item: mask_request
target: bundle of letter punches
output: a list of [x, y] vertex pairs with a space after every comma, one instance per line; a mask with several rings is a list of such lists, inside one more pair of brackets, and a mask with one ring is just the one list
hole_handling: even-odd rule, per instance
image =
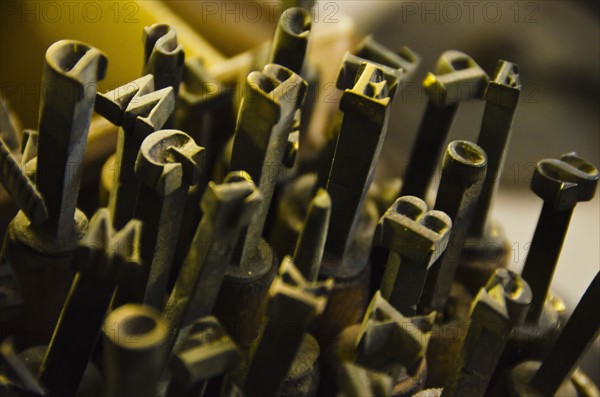
[[[421, 85], [428, 101], [400, 184], [392, 184], [373, 178], [386, 135], [390, 108], [406, 80], [419, 67], [420, 57], [410, 49], [390, 50], [369, 35], [343, 57], [336, 83], [336, 111], [320, 148], [311, 150], [306, 133], [314, 109], [323, 105], [314, 99], [320, 73], [305, 57], [311, 31], [311, 15], [303, 9], [291, 7], [283, 12], [267, 50], [257, 52], [243, 79], [232, 85], [209, 90], [213, 78], [201, 62], [186, 59], [174, 27], [160, 23], [143, 29], [144, 65], [142, 76], [107, 93], [96, 89], [111, 63], [101, 50], [72, 39], [53, 43], [45, 54], [38, 128], [20, 133], [22, 144], [16, 145], [3, 132], [0, 181], [20, 210], [6, 229], [1, 253], [0, 290], [1, 325], [0, 388], [3, 396], [163, 396], [167, 397], [234, 396], [378, 396], [598, 396], [599, 390], [577, 364], [599, 333], [600, 276], [596, 275], [572, 312], [549, 290], [575, 204], [593, 199], [600, 175], [596, 167], [572, 151], [536, 163], [529, 189], [544, 202], [521, 273], [510, 270], [510, 246], [499, 221], [489, 217], [522, 88], [517, 64], [501, 59], [490, 76], [468, 54], [446, 50]], [[99, 205], [86, 213], [77, 207], [92, 116], [118, 130], [114, 155], [107, 159], [99, 183]], [[461, 103], [480, 100], [485, 103], [477, 143], [465, 140], [445, 141]]]

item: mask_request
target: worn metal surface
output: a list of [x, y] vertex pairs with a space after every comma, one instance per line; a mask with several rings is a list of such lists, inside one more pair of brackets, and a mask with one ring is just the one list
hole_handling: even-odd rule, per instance
[[140, 187], [140, 182], [134, 170], [136, 159], [143, 140], [152, 133], [162, 128], [171, 114], [175, 105], [173, 88], [169, 87], [155, 91], [153, 75], [146, 75], [112, 91], [103, 94], [97, 93], [95, 111], [103, 116], [113, 124], [121, 127], [118, 133], [115, 178], [115, 185], [111, 191], [109, 198], [109, 208], [111, 212], [114, 227], [120, 229], [134, 216]]
[[22, 154], [20, 162], [24, 173], [28, 176], [31, 181], [35, 182], [37, 166], [37, 158], [39, 143], [39, 132], [35, 130], [26, 129], [23, 131], [22, 144]]
[[282, 262], [278, 275], [273, 282], [269, 291], [268, 320], [245, 377], [243, 389], [246, 396], [275, 396], [285, 378], [300, 347], [301, 342], [306, 329], [314, 319], [322, 313], [325, 308], [328, 293], [333, 288], [333, 279], [328, 279], [321, 282], [307, 281], [287, 256]]
[[170, 342], [168, 347], [170, 351], [181, 328], [200, 318], [212, 313], [226, 269], [241, 231], [251, 220], [261, 199], [261, 195], [248, 174], [241, 172], [233, 172], [228, 175], [223, 183], [218, 185], [210, 182], [200, 204], [204, 215], [198, 227], [182, 268], [166, 305], [163, 316], [168, 325]]
[[446, 250], [431, 268], [426, 280], [422, 300], [419, 304], [421, 312], [428, 312], [432, 310], [443, 311], [447, 301], [449, 293], [460, 259], [460, 255], [467, 236], [467, 232], [475, 209], [486, 173], [487, 161], [486, 153], [478, 146], [468, 141], [453, 141], [448, 146], [443, 161], [442, 175], [436, 198], [434, 209], [445, 212], [452, 220], [452, 229]]
[[262, 72], [253, 72], [248, 75], [244, 97], [240, 109], [233, 144], [230, 171], [244, 170], [248, 172], [259, 188], [263, 198], [256, 215], [243, 238], [243, 248], [236, 260], [242, 268], [250, 255], [257, 249], [273, 194], [278, 173], [283, 161], [289, 134], [290, 134], [294, 115], [303, 102], [306, 90], [306, 83], [300, 76], [281, 66], [272, 64], [265, 66]]
[[216, 304], [215, 312], [223, 322], [228, 331], [237, 342], [245, 347], [258, 336], [258, 331], [264, 315], [267, 291], [275, 274], [277, 259], [271, 248], [262, 238], [262, 233], [274, 191], [278, 170], [282, 168], [286, 147], [296, 111], [301, 105], [305, 95], [306, 83], [301, 77], [282, 66], [272, 64], [264, 67], [261, 72], [253, 72], [248, 75], [244, 91], [244, 95], [238, 116], [230, 166], [230, 171], [245, 170], [257, 185], [263, 198], [253, 219], [238, 241], [236, 250], [226, 270], [226, 276]]
[[[344, 380], [344, 363], [351, 362], [361, 366], [370, 371], [387, 375], [391, 382], [391, 392], [387, 395], [400, 396], [409, 396], [423, 387], [427, 373], [425, 354], [429, 339], [433, 317], [417, 317], [411, 318], [405, 317], [390, 305], [382, 296], [380, 292], [376, 292], [360, 325], [353, 325], [345, 329], [327, 351], [325, 357], [327, 376], [342, 377], [337, 381]], [[332, 393], [332, 378], [329, 382], [324, 384], [324, 393]], [[347, 388], [338, 384], [342, 391]]]
[[240, 358], [240, 352], [234, 343], [223, 328], [216, 317], [208, 316], [198, 318], [192, 325], [189, 335], [169, 361], [169, 372], [173, 376], [166, 395], [170, 397], [196, 397], [204, 395], [205, 383], [208, 379], [227, 372]]
[[356, 344], [356, 363], [393, 374], [392, 378], [397, 382], [404, 370], [410, 375], [416, 375], [420, 363], [424, 360], [431, 328], [431, 321], [420, 322], [420, 319], [405, 317], [386, 301], [380, 293], [376, 291], [363, 320]]
[[148, 136], [142, 143], [135, 165], [135, 172], [142, 184], [136, 210], [136, 218], [141, 220], [144, 225], [141, 243], [141, 254], [144, 265], [144, 275], [140, 278], [141, 286], [135, 299], [143, 299], [144, 304], [150, 305], [160, 310], [163, 306], [175, 248], [188, 192], [190, 186], [197, 184], [204, 167], [204, 148], [197, 146], [190, 136], [178, 130], [160, 130]]
[[228, 265], [226, 269], [226, 275], [220, 288], [214, 308], [214, 314], [218, 317], [234, 340], [242, 349], [247, 349], [256, 341], [262, 327], [267, 307], [267, 294], [278, 267], [278, 258], [266, 241], [261, 240], [258, 246], [258, 251], [247, 258], [245, 267], [241, 267], [235, 264]]
[[444, 386], [456, 357], [458, 356], [464, 338], [468, 331], [468, 324], [470, 310], [474, 296], [470, 294], [466, 288], [458, 283], [452, 283], [448, 303], [443, 312], [437, 313], [436, 320], [433, 326], [426, 354], [426, 358], [428, 363], [428, 375], [426, 381], [426, 387], [431, 388], [440, 388]]
[[319, 189], [311, 201], [309, 205], [304, 223], [294, 251], [293, 261], [298, 269], [308, 281], [316, 281], [319, 273], [329, 226], [329, 222], [331, 211], [331, 199], [326, 190]]
[[[399, 52], [394, 52], [376, 41], [370, 36], [366, 36], [359, 44], [353, 54], [346, 51], [336, 81], [336, 88], [340, 90], [351, 89], [360, 75], [362, 64], [366, 62], [374, 65], [381, 70], [387, 83], [390, 102], [394, 101], [401, 81], [408, 78], [413, 74], [420, 63], [420, 57], [407, 47], [401, 48]], [[328, 140], [319, 155], [320, 161], [317, 186], [325, 188], [335, 153], [338, 137], [340, 132], [341, 124], [339, 117], [332, 120], [331, 131], [325, 132]]]
[[158, 394], [158, 386], [163, 367], [165, 351], [163, 346], [166, 341], [168, 330], [158, 311], [151, 307], [135, 304], [126, 304], [111, 312], [106, 318], [102, 329], [103, 335], [103, 358], [106, 393], [108, 397], [135, 396], [154, 396]]
[[383, 298], [387, 299], [393, 307], [405, 316], [414, 316], [419, 302], [429, 268], [443, 253], [450, 239], [450, 231], [452, 227], [452, 221], [446, 213], [434, 210], [428, 211], [426, 203], [419, 198], [412, 196], [405, 196], [399, 198], [381, 218], [374, 239], [378, 244], [390, 250], [380, 288]]
[[37, 170], [36, 185], [48, 208], [48, 218], [39, 226], [57, 240], [72, 241], [76, 234], [74, 217], [79, 189], [89, 126], [94, 106], [96, 83], [103, 79], [106, 71], [107, 60], [104, 54], [95, 48], [77, 41], [62, 40], [51, 45], [46, 52], [46, 61], [41, 85], [42, 89], [39, 118], [39, 145], [37, 159]]
[[355, 51], [357, 56], [382, 65], [386, 65], [398, 69], [402, 69], [402, 78], [405, 79], [412, 77], [420, 65], [421, 61], [421, 57], [413, 50], [405, 46], [400, 47], [398, 50], [391, 50], [375, 40], [372, 35], [367, 35], [358, 45]]
[[488, 232], [483, 238], [467, 236], [462, 248], [459, 264], [456, 273], [456, 280], [462, 284], [473, 294], [477, 294], [477, 291], [484, 286], [496, 269], [501, 268], [507, 268], [514, 259], [510, 241], [499, 221], [491, 218], [488, 222]]
[[531, 180], [531, 190], [543, 199], [544, 203], [525, 263], [522, 272], [522, 276], [531, 286], [533, 293], [533, 298], [528, 317], [528, 322], [535, 323], [539, 318], [544, 307], [554, 272], [574, 208], [578, 202], [591, 200], [595, 194], [600, 176], [598, 170], [590, 163], [580, 158], [574, 153], [569, 153], [562, 156], [560, 160], [548, 159], [538, 162]]
[[0, 139], [0, 182], [4, 187], [16, 203], [20, 210], [23, 211], [32, 224], [37, 225], [48, 219], [48, 212], [43, 198], [33, 183], [21, 168], [11, 153], [8, 146], [5, 143], [3, 139]]
[[423, 88], [428, 95], [429, 100], [413, 145], [403, 182], [400, 195], [411, 195], [424, 198], [435, 173], [439, 155], [442, 149], [451, 126], [460, 102], [481, 98], [488, 82], [489, 78], [482, 68], [470, 57], [466, 54], [458, 51], [446, 51], [439, 57], [434, 73], [429, 73], [423, 82]]
[[462, 251], [456, 277], [462, 283], [475, 295], [480, 287], [483, 287], [496, 268], [507, 267], [510, 255], [510, 244], [499, 221], [490, 218], [491, 207], [500, 178], [505, 156], [508, 150], [514, 118], [520, 95], [521, 85], [518, 65], [507, 61], [499, 60], [493, 78], [489, 83], [484, 93], [485, 107], [477, 143], [485, 152], [487, 156], [487, 172]]
[[94, 97], [88, 94], [95, 91], [97, 81], [103, 78], [106, 67], [106, 57], [97, 49], [76, 41], [62, 40], [47, 49], [42, 86], [42, 100], [40, 104], [39, 137], [37, 156], [36, 186], [46, 206], [48, 216], [40, 225], [32, 225], [23, 212], [19, 212], [9, 226], [2, 251], [2, 262], [10, 265], [20, 288], [23, 299], [23, 327], [19, 335], [19, 341], [27, 346], [48, 343], [62, 304], [67, 293], [74, 273], [70, 269], [70, 256], [77, 240], [83, 235], [87, 226], [87, 218], [76, 207], [88, 129], [94, 105]]
[[[328, 66], [306, 57], [309, 37], [339, 37], [313, 28], [308, 7], [288, 8], [277, 23], [274, 40], [219, 66], [212, 77], [198, 56], [184, 64], [183, 48], [176, 40], [185, 33], [173, 19], [144, 29], [144, 77], [106, 94], [96, 94], [97, 80], [103, 76], [107, 61], [98, 50], [77, 42], [59, 42], [49, 49], [43, 83], [39, 132], [26, 130], [19, 166], [2, 143], [0, 172], [22, 209], [11, 223], [0, 256], [0, 336], [14, 334], [18, 347], [0, 344], [0, 390], [10, 395], [47, 394], [86, 397], [133, 395], [202, 396], [283, 395], [292, 397], [376, 395], [411, 396], [427, 385], [446, 387], [427, 391], [433, 395], [497, 395], [566, 392], [592, 396], [595, 390], [575, 368], [577, 359], [597, 332], [598, 275], [555, 347], [550, 349], [565, 319], [565, 306], [547, 291], [575, 202], [592, 199], [600, 175], [595, 167], [572, 154], [539, 163], [531, 187], [546, 202], [522, 276], [532, 282], [532, 293], [521, 277], [501, 269], [472, 303], [471, 291], [477, 292], [487, 276], [507, 259], [506, 240], [488, 214], [519, 96], [519, 74], [514, 64], [500, 60], [492, 83], [472, 59], [457, 51], [446, 52], [422, 85], [429, 99], [404, 185], [419, 192], [408, 209], [395, 204], [400, 179], [372, 184], [392, 102], [421, 60], [407, 47], [394, 52], [367, 36], [344, 61], [330, 99], [341, 100], [337, 119], [319, 156], [310, 151], [324, 142], [302, 138], [300, 132], [319, 124], [311, 115], [312, 106], [332, 110], [316, 97]], [[86, 235], [87, 219], [74, 205], [78, 200], [89, 215], [97, 209], [88, 185], [77, 195], [89, 120], [94, 107], [105, 117], [95, 120], [112, 131], [121, 126], [116, 159], [106, 165], [117, 170], [116, 189], [108, 199], [113, 181], [102, 180], [109, 209], [98, 212]], [[423, 200], [459, 104], [483, 96], [486, 102], [479, 140], [483, 148], [467, 142], [451, 143], [434, 212], [428, 212]], [[87, 154], [102, 161], [115, 142], [108, 140], [101, 155], [89, 144]], [[22, 291], [10, 284], [7, 264], [11, 264]], [[105, 320], [103, 345], [95, 345], [101, 321]], [[337, 41], [319, 55], [333, 58]], [[485, 149], [489, 151], [490, 172], [485, 180]], [[474, 205], [480, 187], [484, 196], [480, 208]], [[529, 297], [535, 313], [525, 317]], [[406, 318], [420, 308], [427, 316]], [[119, 305], [127, 301], [143, 302], [147, 305]], [[137, 269], [144, 281], [133, 284]], [[104, 364], [104, 381], [95, 365]], [[168, 298], [164, 313], [155, 310]], [[227, 80], [224, 90], [215, 75]], [[181, 131], [156, 131], [175, 126]], [[278, 277], [279, 258], [285, 257]]]
[[359, 256], [344, 262], [343, 258], [349, 254], [349, 250], [357, 246], [352, 243], [367, 192], [372, 181], [376, 164], [385, 138], [390, 100], [388, 93], [388, 84], [381, 69], [370, 63], [363, 63], [353, 87], [345, 90], [340, 101], [340, 109], [344, 115], [327, 183], [327, 190], [331, 197], [332, 205], [330, 224], [326, 245], [326, 254], [339, 258], [335, 263], [326, 260], [321, 269], [322, 275], [346, 278], [351, 277], [361, 271], [366, 264], [366, 259]]
[[594, 196], [599, 176], [598, 170], [590, 163], [578, 157], [573, 153], [562, 155], [561, 160], [548, 159], [538, 162], [531, 181], [531, 189], [544, 200], [541, 212], [521, 275], [531, 286], [533, 297], [531, 307], [525, 322], [514, 329], [500, 362], [502, 367], [511, 367], [524, 360], [543, 360], [549, 352], [559, 334], [561, 327], [561, 312], [556, 309], [556, 299], [550, 300], [549, 288], [571, 217], [577, 202], [590, 200]]
[[235, 125], [235, 117], [232, 108], [233, 87], [216, 80], [206, 69], [201, 58], [191, 58], [186, 60], [183, 71], [183, 78], [174, 114], [174, 124], [175, 128], [185, 132], [192, 137], [197, 144], [205, 148], [205, 172], [196, 186], [190, 188], [184, 212], [184, 217], [187, 221], [181, 224], [173, 266], [174, 270], [180, 269], [184, 261], [202, 214], [198, 204], [214, 167], [214, 162], [222, 151], [224, 145], [233, 133]]
[[532, 296], [530, 286], [517, 274], [505, 269], [498, 269], [485, 288], [482, 288], [476, 297], [471, 310], [469, 329], [442, 393], [442, 397], [453, 396], [480, 396], [484, 395], [512, 328], [524, 321]]
[[282, 12], [278, 22], [270, 52], [268, 64], [278, 64], [285, 67], [298, 74], [301, 73], [312, 25], [311, 16], [309, 12], [303, 8], [291, 7]]
[[[182, 45], [178, 43], [176, 30], [171, 25], [160, 23], [150, 26], [144, 27], [143, 37], [144, 53], [144, 64], [142, 74], [145, 75], [149, 74], [153, 75], [155, 83], [155, 89], [159, 90], [170, 86], [173, 90], [175, 103], [178, 103], [178, 95], [183, 73], [185, 54]], [[162, 127], [165, 129], [172, 129], [176, 114], [172, 113]]]
[[313, 397], [317, 395], [318, 387], [320, 382], [321, 374], [319, 362], [320, 354], [320, 348], [316, 339], [310, 333], [304, 333], [298, 350], [295, 356], [291, 366], [278, 392], [278, 396], [295, 397]]
[[520, 74], [517, 64], [501, 60], [497, 64], [493, 79], [489, 83], [484, 93], [485, 107], [477, 143], [485, 152], [487, 156], [487, 173], [481, 189], [480, 197], [469, 229], [469, 235], [482, 238], [488, 233], [490, 208], [499, 182], [505, 155], [507, 151], [515, 114], [519, 99], [521, 90]]
[[73, 265], [77, 272], [57, 323], [47, 351], [37, 376], [47, 389], [50, 396], [75, 396], [93, 351], [117, 284], [130, 284], [141, 271], [140, 238], [142, 223], [133, 219], [118, 233], [112, 228], [108, 209], [100, 209], [91, 220], [87, 233], [80, 242], [73, 258]]
[[150, 74], [154, 76], [155, 88], [158, 90], [168, 87], [172, 87], [174, 92], [175, 99], [177, 100], [179, 87], [182, 77], [185, 55], [182, 45], [178, 43], [176, 30], [170, 25], [158, 23], [144, 28], [143, 36], [144, 52], [144, 65], [142, 73], [144, 75]]
[[595, 340], [600, 330], [600, 316], [598, 316], [597, 305], [600, 300], [600, 271], [595, 277], [576, 307], [550, 352], [531, 380], [531, 386], [546, 395], [555, 395], [564, 381], [570, 378], [580, 358]]

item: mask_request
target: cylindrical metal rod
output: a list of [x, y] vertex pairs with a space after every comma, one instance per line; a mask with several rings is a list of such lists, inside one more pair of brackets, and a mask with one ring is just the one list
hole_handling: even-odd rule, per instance
[[319, 189], [309, 205], [303, 228], [296, 244], [293, 261], [306, 279], [310, 281], [316, 281], [318, 276], [326, 240], [328, 229], [331, 210], [331, 200], [328, 193], [324, 189]]
[[414, 143], [403, 181], [400, 196], [411, 195], [424, 198], [435, 172], [439, 156], [451, 126], [460, 102], [475, 99], [481, 98], [489, 78], [480, 66], [467, 54], [452, 50], [443, 53], [438, 60], [434, 73], [429, 73], [423, 82], [423, 88], [430, 98]]
[[531, 286], [533, 293], [533, 298], [528, 317], [528, 322], [537, 323], [545, 305], [546, 299], [573, 211], [578, 202], [591, 200], [595, 194], [600, 174], [592, 164], [580, 158], [574, 152], [562, 156], [561, 160], [548, 159], [538, 162], [531, 181], [531, 188], [544, 202], [528, 254], [521, 275]]
[[582, 355], [594, 341], [600, 329], [600, 317], [598, 313], [598, 302], [600, 302], [600, 272], [598, 272], [576, 307], [551, 351], [542, 364], [532, 379], [531, 384], [538, 390], [546, 395], [553, 396], [559, 388], [565, 379], [569, 379]]
[[309, 12], [301, 8], [294, 7], [286, 9], [281, 15], [276, 30], [268, 63], [281, 65], [289, 69], [298, 74], [301, 73], [311, 28], [311, 17]]
[[166, 341], [168, 331], [164, 322], [161, 318], [160, 313], [151, 307], [134, 304], [126, 304], [116, 309], [107, 316], [103, 326], [104, 354], [104, 373], [106, 384], [106, 396], [111, 397], [133, 396], [146, 397], [153, 397], [158, 395], [158, 387], [163, 367], [165, 350], [163, 345]]
[[484, 95], [486, 103], [477, 144], [487, 153], [488, 167], [486, 176], [482, 186], [479, 200], [477, 204], [469, 230], [469, 236], [482, 237], [485, 233], [493, 197], [501, 176], [503, 164], [509, 142], [516, 108], [518, 104], [521, 87], [518, 68], [516, 64], [500, 60], [497, 66], [494, 78], [489, 84]]
[[467, 236], [468, 228], [479, 196], [480, 190], [486, 174], [487, 160], [485, 152], [478, 146], [468, 141], [453, 141], [448, 146], [443, 162], [442, 177], [436, 198], [435, 209], [446, 213], [454, 221], [447, 248], [438, 260], [431, 268], [426, 280], [422, 298], [419, 305], [425, 313], [434, 310], [443, 310], [446, 304], [459, 262], [461, 251]]
[[42, 226], [53, 236], [59, 239], [68, 239], [73, 237], [75, 225], [74, 219], [88, 133], [94, 105], [97, 82], [103, 79], [106, 71], [107, 59], [104, 54], [95, 48], [81, 42], [62, 40], [50, 46], [46, 53], [46, 61], [42, 83], [42, 90], [39, 121], [39, 148], [38, 152], [36, 185], [47, 206], [49, 216]]

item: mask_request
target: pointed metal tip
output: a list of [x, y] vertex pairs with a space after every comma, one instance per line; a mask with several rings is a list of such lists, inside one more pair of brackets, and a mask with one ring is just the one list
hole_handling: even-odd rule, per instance
[[325, 189], [321, 188], [319, 188], [316, 194], [311, 203], [311, 206], [329, 211], [331, 207], [332, 203], [331, 202], [331, 198], [329, 194]]

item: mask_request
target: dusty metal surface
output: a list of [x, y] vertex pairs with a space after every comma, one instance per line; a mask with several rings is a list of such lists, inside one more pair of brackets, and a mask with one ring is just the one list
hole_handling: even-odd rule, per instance
[[[1, 215], [10, 220], [0, 256], [0, 336], [13, 335], [0, 343], [0, 391], [8, 396], [244, 396], [485, 396], [576, 393], [589, 397], [598, 391], [576, 364], [597, 336], [599, 325], [595, 313], [600, 275], [596, 277], [567, 323], [566, 305], [549, 289], [575, 204], [593, 199], [600, 176], [595, 166], [573, 153], [536, 163], [530, 189], [545, 201], [521, 276], [507, 266], [509, 251], [501, 220], [489, 218], [521, 92], [520, 71], [514, 63], [499, 60], [492, 80], [474, 59], [459, 51], [445, 51], [421, 85], [426, 103], [405, 179], [375, 180], [391, 111], [405, 107], [407, 85], [417, 73], [422, 58], [408, 47], [388, 48], [368, 35], [344, 56], [325, 98], [321, 95], [330, 55], [336, 68], [344, 51], [330, 42], [323, 61], [307, 57], [313, 45], [324, 42], [311, 2], [291, 2], [276, 14], [273, 40], [218, 65], [197, 56], [173, 18], [151, 22], [142, 32], [142, 77], [129, 76], [101, 94], [96, 86], [107, 70], [107, 56], [88, 44], [67, 40], [50, 45], [45, 60], [38, 130], [19, 131], [12, 114], [1, 116], [0, 179], [13, 199], [13, 212]], [[459, 108], [483, 113], [477, 143], [453, 140], [440, 160], [440, 154]], [[110, 150], [117, 151], [102, 172], [102, 209], [90, 188]], [[424, 203], [439, 161], [443, 168], [434, 207]], [[307, 134], [309, 125], [325, 125], [319, 146]], [[99, 131], [118, 130], [117, 145]], [[480, 107], [465, 104], [483, 99]]]

